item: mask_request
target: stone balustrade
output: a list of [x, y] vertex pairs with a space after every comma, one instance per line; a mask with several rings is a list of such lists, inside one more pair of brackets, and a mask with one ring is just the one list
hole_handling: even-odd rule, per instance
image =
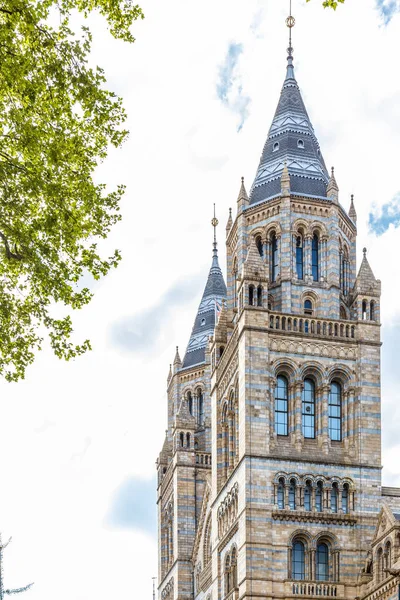
[[346, 321], [339, 321], [303, 316], [296, 317], [274, 312], [269, 314], [269, 327], [271, 330], [292, 332], [301, 334], [305, 336], [317, 337], [333, 339], [337, 338], [341, 340], [346, 339], [353, 341], [357, 341], [357, 329], [356, 324]]
[[204, 466], [207, 467], [211, 468], [212, 461], [211, 454], [211, 453], [200, 452], [196, 452], [196, 465]]
[[334, 598], [343, 597], [344, 593], [344, 586], [332, 583], [309, 581], [291, 581], [286, 583], [286, 595], [291, 595], [316, 598], [323, 597], [329, 597]]

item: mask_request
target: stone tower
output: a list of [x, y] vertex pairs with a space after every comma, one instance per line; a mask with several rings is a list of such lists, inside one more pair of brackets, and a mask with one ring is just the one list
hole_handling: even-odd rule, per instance
[[286, 75], [277, 107], [249, 196], [242, 179], [234, 222], [230, 215], [226, 230], [227, 289], [220, 271], [215, 243], [213, 262], [183, 363], [177, 354], [168, 378], [168, 430], [158, 464], [159, 548], [159, 597], [163, 600], [247, 600], [320, 597], [390, 599], [398, 596], [400, 567], [400, 490], [381, 486], [380, 307], [381, 288], [364, 254], [358, 273], [356, 266], [356, 213], [352, 197], [348, 213], [339, 201], [339, 191], [333, 168], [329, 175], [294, 74], [293, 53], [290, 43]]

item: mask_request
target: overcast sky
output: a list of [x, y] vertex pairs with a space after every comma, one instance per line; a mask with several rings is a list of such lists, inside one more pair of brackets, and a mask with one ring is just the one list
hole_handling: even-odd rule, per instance
[[[77, 340], [92, 339], [93, 352], [65, 365], [44, 350], [21, 384], [1, 384], [0, 406], [2, 473], [0, 499], [0, 531], [14, 540], [5, 553], [5, 587], [18, 587], [35, 580], [35, 587], [24, 596], [33, 600], [151, 600], [151, 577], [157, 574], [155, 491], [155, 461], [162, 444], [166, 422], [166, 377], [178, 343], [183, 355], [211, 261], [212, 205], [217, 205], [221, 262], [224, 266], [224, 235], [229, 206], [235, 208], [242, 174], [249, 190], [274, 112], [285, 73], [287, 38], [287, 2], [280, 0], [143, 1], [146, 19], [135, 25], [136, 43], [132, 46], [110, 40], [99, 17], [90, 21], [95, 34], [93, 61], [105, 68], [110, 88], [123, 96], [129, 119], [130, 138], [121, 150], [112, 152], [97, 177], [111, 186], [124, 182], [128, 188], [122, 207], [123, 219], [104, 246], [104, 251], [117, 247], [123, 252], [123, 264], [98, 285], [93, 303], [74, 317]], [[400, 196], [399, 165], [400, 147], [399, 2], [376, 0], [348, 0], [335, 12], [321, 9], [321, 0], [294, 0], [296, 26], [293, 32], [295, 71], [328, 168], [334, 164], [342, 204], [347, 208], [354, 192], [359, 225], [358, 256], [365, 244], [374, 273], [382, 282], [384, 484], [400, 486], [399, 399], [400, 275], [399, 256]]]

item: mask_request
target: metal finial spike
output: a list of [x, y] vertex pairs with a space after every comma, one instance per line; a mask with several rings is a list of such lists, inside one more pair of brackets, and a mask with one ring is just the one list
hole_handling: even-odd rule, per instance
[[334, 165], [333, 167], [332, 165], [331, 170], [332, 178], [334, 175]]
[[215, 202], [214, 204], [214, 216], [211, 222], [212, 225], [214, 229], [214, 233], [213, 252], [213, 256], [216, 257], [217, 255], [217, 246], [216, 229], [219, 222], [217, 218], [216, 217]]
[[244, 184], [244, 178], [242, 175], [241, 179], [241, 183]]
[[363, 254], [365, 258], [367, 253], [367, 249], [365, 246], [363, 249]]
[[231, 218], [232, 214], [232, 208], [229, 208], [229, 215]]
[[354, 194], [351, 194], [351, 200], [353, 203], [354, 198]]

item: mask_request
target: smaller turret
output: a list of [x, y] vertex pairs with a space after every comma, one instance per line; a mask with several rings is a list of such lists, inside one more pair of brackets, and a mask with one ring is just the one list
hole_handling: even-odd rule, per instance
[[339, 190], [334, 173], [334, 167], [332, 167], [331, 170], [331, 176], [330, 176], [327, 188], [327, 197], [336, 203], [338, 203], [339, 193], [338, 195]]
[[363, 252], [363, 259], [354, 285], [352, 297], [353, 297], [353, 309], [354, 315], [358, 320], [379, 322], [381, 287], [381, 282], [376, 279], [370, 266], [366, 255], [368, 250], [364, 247]]
[[249, 199], [244, 183], [244, 177], [242, 177], [241, 180], [241, 185], [237, 201], [238, 211], [238, 213], [241, 213], [249, 204]]
[[233, 222], [232, 217], [232, 210], [233, 209], [229, 208], [229, 216], [226, 227], [226, 236], [228, 236], [230, 231], [232, 227]]
[[357, 222], [357, 215], [354, 204], [354, 196], [352, 193], [351, 198], [351, 202], [350, 206], [349, 213], [348, 212], [350, 218], [353, 222], [355, 225]]
[[176, 347], [176, 352], [173, 364], [173, 372], [176, 373], [182, 366], [182, 362], [179, 353], [179, 349], [177, 345]]

